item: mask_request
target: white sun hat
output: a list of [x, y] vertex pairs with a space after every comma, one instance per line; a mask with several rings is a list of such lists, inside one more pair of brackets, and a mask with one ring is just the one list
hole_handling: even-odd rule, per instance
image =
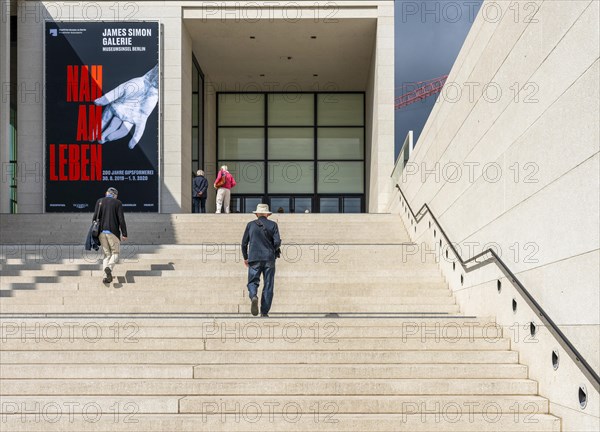
[[255, 214], [272, 214], [272, 213], [269, 209], [269, 208], [268, 204], [258, 204], [256, 210], [252, 212]]

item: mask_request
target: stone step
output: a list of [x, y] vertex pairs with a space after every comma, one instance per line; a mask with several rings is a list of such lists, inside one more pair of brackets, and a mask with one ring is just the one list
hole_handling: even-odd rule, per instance
[[[439, 271], [433, 268], [415, 268], [405, 269], [395, 268], [391, 270], [382, 268], [370, 270], [366, 273], [363, 268], [358, 268], [356, 263], [352, 266], [346, 266], [339, 263], [330, 264], [310, 264], [310, 278], [329, 278], [336, 281], [340, 277], [346, 275], [346, 279], [355, 278], [365, 280], [370, 276], [374, 278], [387, 277], [425, 279], [436, 277], [441, 278]], [[166, 270], [128, 270], [117, 265], [113, 274], [134, 277], [180, 277], [197, 278], [199, 274], [213, 277], [241, 275], [247, 277], [247, 271], [242, 260], [234, 264], [229, 263], [212, 265], [204, 264], [199, 264], [194, 268], [184, 270], [180, 269]], [[104, 270], [99, 266], [94, 270], [48, 270], [4, 271], [1, 276], [6, 281], [14, 281], [18, 278], [29, 278], [33, 281], [35, 277], [68, 277], [84, 279], [89, 277], [101, 279], [104, 275]], [[306, 266], [292, 264], [288, 266], [276, 266], [276, 277], [303, 277], [308, 275]]]
[[57, 340], [49, 339], [35, 340], [5, 339], [0, 346], [2, 351], [18, 351], [95, 350], [93, 351], [108, 350], [153, 351], [157, 350], [172, 351], [222, 351], [226, 350], [243, 351], [279, 350], [321, 351], [355, 351], [359, 350], [378, 351], [448, 350], [501, 351], [510, 349], [510, 339], [506, 338], [488, 339], [478, 338], [445, 339], [397, 338], [342, 338], [331, 334], [318, 339], [302, 338], [300, 333], [293, 329], [287, 337], [268, 339], [239, 338], [233, 337], [222, 339], [182, 338], [175, 339], [167, 338], [131, 338], [127, 339], [99, 338], [90, 335], [86, 338], [62, 339]]
[[[155, 309], [155, 305], [113, 305], [113, 306], [101, 304], [95, 305], [91, 304], [77, 305], [47, 305], [29, 304], [25, 305], [19, 304], [10, 304], [7, 298], [3, 298], [0, 304], [0, 314], [51, 313], [81, 314], [98, 313], [110, 314], [117, 313], [145, 313]], [[214, 305], [163, 305], [159, 308], [161, 313], [220, 313], [231, 314], [240, 313], [239, 306], [235, 305], [220, 305], [216, 311]], [[249, 306], [245, 308], [249, 314]]]
[[5, 317], [0, 322], [0, 340], [15, 339], [68, 339], [92, 336], [103, 338], [143, 337], [166, 338], [197, 337], [207, 338], [246, 337], [264, 337], [268, 339], [287, 336], [293, 331], [305, 338], [315, 338], [327, 335], [349, 338], [376, 337], [415, 338], [430, 338], [434, 341], [440, 338], [495, 338], [503, 335], [503, 329], [490, 318], [450, 317], [434, 316], [426, 317], [373, 317], [333, 318], [308, 316], [302, 317], [288, 317], [264, 319], [232, 317], [216, 318], [158, 318], [82, 317], [30, 318], [19, 316]]
[[332, 396], [278, 396], [276, 400], [269, 396], [254, 395], [248, 396], [215, 396], [159, 397], [132, 395], [130, 396], [11, 396], [5, 397], [0, 405], [0, 413], [9, 414], [39, 412], [48, 414], [52, 408], [54, 412], [77, 413], [89, 412], [90, 407], [102, 413], [131, 413], [133, 408], [137, 413], [206, 414], [226, 413], [237, 410], [249, 414], [263, 409], [272, 413], [283, 413], [293, 408], [294, 412], [309, 413], [334, 409], [336, 413], [345, 414], [362, 413], [367, 414], [404, 413], [408, 414], [423, 413], [430, 413], [434, 410], [449, 413], [459, 413], [463, 410], [467, 413], [498, 413], [502, 412], [548, 414], [548, 400], [538, 396], [481, 396], [441, 395], [419, 396], [415, 395], [403, 396]]
[[211, 316], [181, 315], [170, 316], [153, 313], [136, 316], [122, 316], [86, 315], [82, 316], [56, 315], [41, 316], [25, 315], [3, 315], [0, 324], [0, 331], [10, 328], [23, 326], [35, 328], [60, 326], [66, 329], [72, 327], [81, 329], [84, 325], [90, 325], [96, 327], [107, 327], [115, 325], [121, 328], [132, 325], [141, 329], [148, 327], [152, 328], [175, 327], [180, 331], [197, 328], [221, 326], [233, 329], [245, 326], [268, 328], [275, 328], [283, 326], [292, 326], [296, 327], [333, 325], [338, 328], [353, 327], [369, 328], [374, 327], [410, 328], [424, 326], [456, 327], [458, 324], [466, 327], [495, 326], [495, 317], [486, 317], [433, 315], [429, 316], [379, 315], [370, 315], [358, 314], [350, 316], [328, 317], [324, 316], [296, 315], [273, 317], [267, 320], [249, 316], [233, 315], [215, 317]]
[[[486, 378], [499, 379], [523, 379], [528, 378], [527, 366], [522, 365], [500, 364], [454, 365], [450, 364], [375, 365], [370, 364], [350, 365], [339, 364], [331, 365], [282, 365], [263, 363], [259, 367], [241, 368], [237, 365], [199, 365], [194, 367], [194, 378], [199, 379], [250, 378], [259, 379], [383, 379], [403, 379], [407, 378], [422, 379], [440, 379], [444, 378], [453, 379], [463, 378], [472, 379]], [[13, 378], [9, 375], [5, 378]], [[130, 378], [136, 378], [135, 374]]]
[[467, 365], [445, 364], [377, 365], [367, 364], [355, 365], [351, 364], [319, 365], [287, 365], [262, 363], [260, 368], [241, 368], [237, 365], [212, 365], [208, 364], [195, 366], [186, 365], [90, 364], [66, 364], [59, 368], [52, 364], [20, 365], [0, 365], [0, 379], [7, 379], [174, 379], [190, 378], [201, 379], [229, 379], [233, 378], [272, 379], [380, 379], [386, 378], [393, 379], [414, 378], [437, 379], [447, 378], [452, 379], [465, 378], [524, 379], [528, 377], [526, 366], [514, 364], [485, 364]]
[[[204, 286], [196, 286], [192, 284], [176, 289], [166, 289], [157, 284], [153, 287], [139, 287], [134, 283], [126, 283], [116, 289], [112, 283], [110, 287], [99, 288], [97, 284], [89, 285], [75, 283], [66, 285], [58, 284], [39, 284], [31, 287], [18, 285], [14, 285], [10, 296], [16, 298], [33, 295], [50, 297], [89, 295], [93, 296], [106, 295], [114, 296], [145, 295], [166, 296], [169, 298], [187, 296], [192, 297], [201, 296], [205, 298], [227, 298], [238, 295], [245, 298], [249, 295], [246, 286], [219, 288], [219, 290], [209, 290]], [[278, 283], [275, 290], [278, 301], [290, 297], [297, 297], [299, 292], [311, 296], [314, 300], [321, 297], [340, 298], [362, 298], [367, 299], [398, 296], [407, 298], [416, 297], [452, 297], [451, 291], [444, 287], [438, 288], [431, 286], [378, 286], [356, 284], [345, 286], [345, 284], [323, 284], [290, 286], [286, 284], [281, 290]]]
[[[189, 305], [161, 305], [156, 311], [156, 305], [146, 304], [129, 305], [85, 304], [81, 305], [73, 304], [63, 305], [11, 304], [5, 298], [0, 304], [0, 314], [46, 313], [64, 313], [77, 314], [100, 313], [145, 313], [149, 311], [155, 311], [159, 313], [223, 313], [230, 314], [239, 313], [250, 314], [250, 302], [243, 305], [220, 305], [216, 306], [207, 304]], [[408, 313], [442, 313], [455, 314], [459, 312], [459, 307], [455, 305], [403, 305], [373, 304], [353, 305], [339, 304], [333, 305], [293, 304], [279, 304], [275, 302], [269, 314], [286, 313]]]
[[274, 319], [255, 321], [234, 320], [222, 321], [213, 320], [199, 321], [191, 325], [168, 325], [154, 321], [144, 324], [137, 321], [126, 321], [110, 320], [102, 321], [70, 319], [64, 322], [58, 321], [31, 321], [4, 319], [0, 327], [0, 337], [2, 342], [12, 338], [23, 341], [32, 340], [47, 340], [93, 338], [116, 339], [165, 338], [246, 339], [253, 340], [260, 338], [272, 339], [279, 338], [304, 338], [312, 340], [327, 338], [400, 338], [404, 340], [410, 338], [453, 341], [459, 338], [483, 338], [494, 340], [503, 335], [503, 328], [491, 322], [457, 319], [404, 319], [386, 325], [386, 320], [381, 317], [381, 323], [374, 322], [368, 318], [360, 321], [331, 321], [310, 319]]
[[[300, 229], [290, 229], [280, 226], [280, 234], [283, 241], [287, 243], [310, 244], [333, 244], [366, 245], [380, 244], [395, 245], [412, 242], [407, 234], [397, 227], [389, 226], [384, 230], [379, 227], [368, 230], [359, 224], [354, 228], [345, 224], [338, 229], [327, 230], [322, 227], [311, 227], [307, 226]], [[134, 227], [128, 224], [128, 238], [124, 242], [133, 245], [168, 245], [172, 244], [191, 245], [206, 243], [220, 243], [233, 244], [240, 243], [246, 226], [230, 227], [225, 230], [209, 230], [199, 227], [194, 230], [181, 226], [174, 228], [166, 228], [159, 231], [155, 223], [149, 223], [145, 226], [139, 225]], [[47, 232], [31, 232], [23, 233], [21, 237], [17, 237], [12, 233], [2, 237], [2, 244], [43, 245], [59, 244], [64, 245], [80, 245], [84, 244], [90, 224], [84, 227], [58, 226], [51, 227]]]
[[133, 412], [140, 413], [157, 414], [155, 413], [175, 414], [179, 413], [179, 396], [133, 396], [83, 396], [16, 396], [3, 396], [0, 406], [0, 413], [7, 414], [39, 412], [48, 414], [47, 420], [52, 413], [63, 413], [67, 415], [77, 413], [97, 412], [104, 413], [118, 413], [129, 414]]
[[[17, 292], [23, 292], [27, 291], [31, 292], [50, 291], [56, 291], [60, 290], [65, 291], [78, 291], [80, 284], [75, 280], [71, 282], [54, 283], [18, 281], [3, 283], [0, 279], [0, 292], [8, 292], [13, 291], [13, 294], [8, 294], [0, 293], [1, 297], [13, 296]], [[96, 289], [98, 284], [93, 284]]]
[[[210, 286], [210, 281], [200, 280], [194, 281], [187, 278], [178, 279], [168, 278], [149, 278], [142, 280], [136, 277], [127, 281], [121, 276], [115, 276], [112, 283], [104, 284], [100, 278], [90, 279], [84, 282], [76, 283], [57, 283], [15, 282], [2, 287], [1, 297], [15, 297], [35, 295], [57, 296], [64, 295], [125, 295], [122, 293], [161, 295], [170, 297], [174, 295], [194, 295], [211, 297], [221, 295], [225, 298], [238, 295], [247, 296], [247, 278], [238, 278], [229, 282], [225, 280]], [[275, 295], [294, 294], [302, 294], [303, 298], [314, 298], [322, 296], [345, 297], [367, 297], [384, 298], [390, 296], [415, 297], [413, 296], [432, 297], [452, 296], [452, 293], [446, 288], [438, 288], [434, 285], [422, 284], [397, 285], [382, 283], [368, 285], [352, 284], [346, 288], [343, 284], [307, 283], [303, 287], [300, 280], [280, 279], [276, 277], [275, 284]]]
[[[375, 257], [363, 258], [349, 258], [337, 256], [333, 258], [319, 257], [317, 261], [310, 257], [283, 256], [282, 259], [277, 260], [277, 269], [284, 272], [295, 271], [309, 267], [321, 272], [331, 269], [346, 269], [353, 272], [358, 272], [365, 268], [369, 268], [370, 273], [378, 273], [384, 268], [398, 272], [402, 271], [410, 275], [422, 273], [440, 275], [439, 269], [430, 263], [423, 263], [413, 260], [404, 263], [391, 260], [387, 262], [380, 260]], [[171, 273], [195, 271], [200, 270], [204, 273], [208, 271], [235, 268], [245, 269], [241, 253], [239, 256], [231, 255], [204, 261], [200, 258], [194, 261], [183, 261], [176, 258], [162, 262], [151, 262], [145, 258], [133, 258], [121, 259], [116, 267], [121, 273], [132, 272], [140, 273], [147, 272], [156, 272]], [[58, 263], [11, 265], [5, 264], [0, 272], [1, 276], [76, 276], [85, 275], [95, 271], [102, 271], [102, 256], [92, 262], [79, 264], [73, 263]]]
[[[21, 295], [2, 299], [7, 304], [13, 304], [26, 305], [30, 304], [61, 305], [97, 304], [110, 305], [136, 305], [140, 304], [149, 305], [213, 305], [217, 307], [221, 305], [237, 305], [241, 308], [248, 306], [248, 293], [221, 293], [217, 295], [203, 295], [201, 292], [183, 295], [178, 293], [169, 294], [148, 292], [143, 294], [130, 290], [126, 292], [113, 291], [100, 294], [96, 293], [92, 294], [79, 292], [73, 292], [66, 295], [56, 295], [41, 293]], [[454, 298], [447, 295], [446, 296], [380, 297], [357, 297], [347, 296], [339, 297], [331, 296], [317, 296], [311, 299], [311, 305], [336, 307], [340, 305], [352, 305], [357, 306], [370, 304], [405, 305], [456, 305]], [[278, 305], [294, 305], [298, 303], [298, 295], [290, 292], [280, 294], [278, 292], [275, 297]]]
[[[326, 244], [362, 246], [366, 248], [375, 245], [383, 245], [398, 246], [412, 243], [407, 235], [391, 233], [387, 234], [380, 232], [366, 232], [357, 234], [351, 231], [335, 232], [311, 231], [307, 230], [298, 232], [288, 231], [280, 231], [284, 244], [322, 245]], [[129, 237], [122, 243], [135, 247], [140, 246], [187, 245], [192, 246], [202, 244], [240, 244], [244, 229], [237, 230], [226, 233], [213, 232], [208, 235], [204, 229], [196, 234], [183, 230], [179, 234], [170, 232], [162, 233], [153, 233], [154, 226], [150, 225], [148, 230], [128, 230]], [[53, 232], [40, 234], [32, 233], [23, 236], [20, 240], [14, 237], [1, 239], [4, 245], [53, 245], [70, 245], [74, 247], [85, 244], [87, 229], [79, 231], [75, 235], [65, 233], [72, 228], [66, 227]], [[11, 256], [18, 257], [12, 248]]]
[[[282, 239], [282, 249], [288, 258], [298, 259], [319, 257], [344, 256], [348, 257], [357, 256], [367, 257], [372, 256], [403, 262], [433, 262], [424, 258], [434, 258], [431, 253], [423, 254], [415, 243], [374, 243], [367, 245], [355, 245], [351, 243], [333, 242], [294, 242]], [[205, 261], [219, 259], [226, 256], [230, 256], [241, 251], [239, 238], [232, 242], [204, 242], [200, 241], [195, 244], [180, 245], [175, 243], [162, 245], [145, 245], [133, 244], [128, 241], [121, 242], [121, 258], [125, 260], [144, 259], [148, 258], [150, 262], [160, 264], [167, 263], [172, 259], [184, 261]], [[0, 245], [0, 264], [8, 265], [74, 264], [79, 265], [92, 264], [102, 256], [102, 250], [85, 250], [83, 244], [62, 244], [54, 242], [50, 244], [18, 245]]]
[[86, 378], [93, 379], [192, 379], [194, 373], [192, 365], [179, 365], [175, 364], [161, 365], [111, 364], [66, 364], [57, 369], [55, 364], [17, 365], [10, 365], [2, 364], [0, 368], [0, 379], [7, 379], [82, 379]]
[[368, 352], [360, 350], [348, 351], [323, 350], [303, 351], [293, 346], [291, 350], [277, 351], [272, 349], [259, 351], [238, 350], [218, 351], [194, 351], [190, 350], [170, 351], [166, 356], [164, 351], [134, 350], [129, 344], [128, 350], [110, 351], [27, 350], [12, 350], [2, 349], [1, 354], [3, 364], [65, 364], [80, 363], [84, 364], [99, 363], [162, 364], [237, 364], [241, 365], [258, 364], [268, 358], [269, 363], [288, 364], [410, 364], [416, 363], [461, 364], [496, 363], [518, 363], [518, 352], [505, 350], [488, 351], [480, 350], [441, 350], [435, 346], [428, 351], [412, 350], [395, 351], [389, 350], [372, 351]]
[[181, 399], [179, 403], [180, 413], [201, 414], [214, 414], [237, 410], [250, 413], [252, 409], [269, 411], [275, 413], [285, 412], [293, 407], [295, 412], [307, 413], [330, 410], [342, 414], [362, 413], [366, 414], [403, 413], [409, 414], [422, 413], [427, 414], [435, 410], [448, 413], [480, 413], [503, 412], [547, 414], [549, 406], [547, 399], [537, 396], [501, 396], [471, 395], [467, 396], [457, 395], [439, 395], [421, 396], [417, 395], [399, 396], [374, 396], [358, 395], [336, 396], [332, 395], [320, 396], [278, 396], [276, 400], [269, 396], [258, 395], [244, 396], [188, 396]]
[[274, 322], [273, 326], [257, 326], [253, 325], [237, 326], [212, 326], [185, 328], [169, 327], [141, 327], [126, 324], [120, 327], [115, 325], [101, 327], [96, 324], [91, 324], [63, 327], [48, 326], [40, 328], [26, 328], [10, 327], [1, 334], [2, 341], [16, 339], [21, 341], [34, 340], [43, 340], [54, 341], [60, 338], [69, 339], [94, 338], [98, 335], [106, 339], [126, 339], [134, 341], [143, 338], [189, 338], [196, 337], [208, 339], [244, 339], [253, 341], [259, 338], [303, 338], [315, 341], [320, 339], [347, 338], [378, 338], [393, 337], [405, 339], [411, 338], [454, 341], [458, 339], [484, 338], [493, 339], [503, 336], [502, 328], [490, 326], [486, 327], [476, 327], [455, 325], [444, 327], [429, 326], [385, 327], [343, 327], [326, 323], [318, 325], [302, 326], [296, 323], [277, 326]]
[[216, 394], [229, 395], [315, 395], [433, 395], [442, 394], [471, 395], [537, 395], [537, 382], [526, 379], [387, 379], [355, 379], [222, 379], [88, 379], [30, 379], [26, 380], [12, 379], [2, 379], [2, 395], [121, 395], [201, 395], [212, 396]]
[[[410, 270], [416, 267], [425, 270], [438, 270], [432, 254], [425, 257], [407, 252], [408, 247], [390, 247], [371, 244], [368, 249], [342, 245], [330, 245], [304, 246], [283, 244], [282, 249], [282, 257], [277, 262], [281, 268], [306, 265], [343, 265], [362, 264], [366, 265], [376, 263], [400, 269]], [[161, 270], [193, 269], [199, 266], [229, 265], [243, 262], [240, 245], [202, 245], [186, 248], [167, 248], [141, 253], [138, 247], [122, 245], [120, 256], [120, 267], [129, 270]], [[101, 268], [102, 252], [85, 253], [85, 256], [72, 256], [72, 252], [59, 250], [48, 254], [35, 254], [27, 251], [27, 259], [9, 257], [2, 262], [2, 274], [7, 275], [11, 272], [33, 272], [37, 270], [49, 270], [70, 272], [92, 270]]]
[[[117, 264], [114, 271], [121, 275], [126, 275], [130, 273], [134, 276], [191, 276], [201, 274], [205, 274], [209, 276], [232, 272], [245, 274], [247, 272], [242, 259], [234, 261], [209, 263], [197, 263], [186, 268], [180, 267], [151, 269], [149, 265], [144, 268], [133, 269], [126, 265]], [[364, 268], [380, 263], [363, 260], [364, 261], [345, 262], [341, 261], [329, 263], [304, 263], [300, 262], [288, 263], [279, 260], [276, 269], [278, 274], [302, 275], [307, 273], [307, 269], [322, 276], [331, 275], [333, 281], [338, 273], [360, 274], [365, 271]], [[58, 269], [14, 270], [6, 270], [0, 273], [2, 277], [24, 277], [28, 278], [57, 276], [74, 277], [99, 276], [104, 272], [100, 261], [93, 269], [72, 270]], [[408, 266], [404, 268], [391, 264], [387, 267], [394, 267], [393, 270], [384, 270], [380, 267], [368, 271], [375, 276], [387, 274], [412, 278], [423, 276], [427, 277], [434, 276], [440, 277], [439, 270], [432, 267]]]
[[[291, 242], [283, 241], [281, 247], [283, 254], [283, 260], [293, 261], [306, 260], [316, 261], [335, 258], [351, 259], [375, 257], [390, 262], [396, 262], [400, 264], [412, 262], [433, 262], [420, 259], [425, 257], [420, 254], [416, 244], [373, 244], [368, 246], [339, 243]], [[235, 257], [242, 252], [239, 240], [232, 243], [201, 243], [190, 245], [167, 245], [155, 246], [133, 245], [126, 242], [121, 243], [121, 258], [130, 262], [146, 260], [151, 264], [166, 264], [171, 261], [178, 262], [208, 262]], [[0, 246], [0, 263], [4, 266], [29, 266], [34, 267], [44, 265], [85, 265], [94, 264], [102, 255], [101, 250], [95, 251], [87, 251], [80, 246], [53, 244], [55, 245], [37, 245], [27, 249], [24, 245], [22, 250], [9, 250], [10, 246]]]
[[[411, 290], [417, 292], [428, 290], [442, 290], [450, 292], [443, 279], [435, 277], [435, 280], [425, 281], [420, 281], [416, 278], [409, 278], [393, 281], [389, 283], [380, 284], [368, 281], [360, 282], [343, 282], [323, 280], [317, 280], [304, 285], [316, 291], [345, 291], [350, 292], [368, 290]], [[48, 282], [33, 282], [36, 278], [27, 278], [32, 281], [28, 283], [25, 277], [2, 285], [13, 286], [18, 289], [53, 290], [97, 289], [98, 283], [97, 278], [85, 280], [74, 278], [67, 280], [53, 282], [54, 278]], [[189, 289], [198, 289], [202, 286], [206, 285], [216, 278], [196, 279], [191, 284], [189, 278], [180, 278], [180, 282], [185, 283], [187, 279]], [[277, 273], [275, 280], [277, 286], [289, 284], [299, 284], [299, 278], [282, 276]], [[162, 287], [158, 278], [144, 278], [147, 287], [153, 289]], [[224, 278], [225, 285], [232, 285], [239, 282], [242, 278], [236, 277]], [[124, 276], [114, 275], [123, 280], [122, 285], [130, 285]], [[135, 284], [140, 276], [136, 276], [131, 284]], [[171, 278], [171, 283], [179, 280]], [[244, 278], [243, 282], [248, 281]]]
[[[360, 256], [348, 256], [337, 253], [330, 256], [323, 254], [319, 256], [307, 256], [289, 252], [276, 262], [278, 269], [292, 269], [296, 267], [309, 265], [321, 269], [325, 266], [352, 268], [357, 265], [363, 265], [367, 266], [376, 263], [380, 266], [392, 267], [408, 271], [413, 270], [416, 266], [423, 271], [440, 271], [433, 265], [415, 262], [402, 262], [398, 257]], [[152, 259], [146, 256], [139, 256], [122, 260], [118, 265], [122, 271], [186, 271], [190, 270], [216, 268], [243, 263], [243, 258], [241, 252], [237, 254], [229, 253], [227, 255], [204, 257], [200, 256], [195, 259], [184, 260], [178, 257], [173, 257], [168, 261], [159, 262], [156, 258]], [[23, 264], [4, 264], [0, 270], [1, 276], [27, 276], [59, 274], [69, 274], [76, 275], [88, 271], [101, 270], [101, 259], [86, 263], [75, 263], [71, 262], [63, 263], [40, 263], [30, 262]]]
[[[168, 231], [182, 231], [195, 229], [201, 232], [206, 230], [206, 226], [215, 225], [225, 232], [229, 230], [244, 230], [245, 226], [256, 219], [253, 215], [247, 214], [226, 215], [207, 214], [191, 219], [185, 219], [178, 215], [150, 214], [144, 218], [135, 213], [126, 213], [126, 219], [129, 231], [153, 228], [153, 232]], [[276, 222], [282, 227], [324, 229], [339, 227], [343, 225], [352, 226], [365, 230], [374, 229], [384, 224], [398, 227], [405, 230], [399, 215], [356, 214], [352, 216], [347, 214], [339, 215], [328, 215], [298, 217], [291, 215], [282, 215], [272, 216], [268, 219]], [[51, 218], [49, 214], [30, 215], [29, 219], [22, 213], [20, 219], [10, 215], [11, 221], [4, 220], [0, 221], [0, 228], [10, 228], [23, 233], [44, 233], [71, 227], [73, 231], [82, 227], [87, 231], [91, 223], [92, 217], [91, 212], [88, 218], [76, 218], [66, 217], [59, 220]]]
[[[341, 244], [304, 244], [282, 243], [282, 256], [278, 263], [325, 263], [374, 261], [402, 267], [419, 266], [435, 267], [435, 258], [433, 254], [421, 255], [416, 245], [389, 245], [373, 244], [367, 247]], [[120, 264], [133, 266], [139, 264], [164, 267], [170, 264], [184, 266], [213, 263], [241, 261], [241, 249], [239, 244], [204, 244], [170, 247], [150, 247], [121, 243]], [[28, 270], [45, 269], [68, 270], [91, 269], [101, 261], [103, 256], [101, 251], [72, 250], [67, 246], [53, 245], [55, 246], [42, 246], [42, 251], [15, 251], [9, 254], [0, 255], [0, 265], [2, 270]], [[0, 245], [0, 250], [6, 246]]]
[[[430, 283], [440, 283], [442, 279], [441, 275], [433, 273], [425, 274], [417, 272], [404, 273], [400, 272], [375, 272], [368, 274], [358, 271], [354, 272], [338, 271], [332, 268], [332, 272], [313, 272], [289, 270], [285, 271], [276, 271], [275, 283], [284, 283], [293, 282], [297, 284], [304, 281], [308, 285], [332, 280], [338, 283], [369, 283], [373, 285], [394, 285], [401, 279], [406, 283], [419, 282], [423, 284]], [[208, 273], [194, 272], [158, 272], [146, 271], [141, 274], [121, 272], [117, 265], [113, 273], [113, 277], [122, 279], [121, 283], [130, 282], [135, 282], [139, 283], [146, 282], [152, 283], [152, 279], [169, 282], [181, 284], [188, 284], [192, 283], [206, 285], [214, 284], [221, 280], [223, 285], [236, 284], [247, 280], [247, 270], [241, 265], [231, 267], [227, 269], [215, 269]], [[37, 277], [29, 276], [2, 276], [2, 286], [8, 288], [10, 283], [29, 283], [33, 282], [48, 283], [70, 283], [76, 280], [80, 283], [91, 283], [100, 281], [104, 276], [104, 272], [100, 270], [71, 276], [41, 275]]]
[[551, 415], [539, 414], [516, 416], [512, 413], [494, 415], [491, 422], [489, 415], [469, 416], [468, 410], [455, 416], [442, 416], [434, 414], [341, 414], [328, 411], [298, 415], [294, 412], [271, 416], [267, 410], [263, 412], [244, 414], [243, 412], [224, 415], [180, 415], [158, 414], [133, 414], [129, 417], [120, 416], [116, 422], [113, 415], [99, 415], [97, 421], [92, 422], [82, 416], [76, 416], [72, 419], [65, 415], [60, 417], [58, 421], [36, 421], [36, 415], [7, 415], [3, 432], [56, 432], [75, 431], [98, 432], [163, 432], [167, 431], [194, 432], [201, 430], [236, 432], [279, 432], [283, 430], [290, 432], [335, 432], [339, 431], [354, 432], [374, 431], [381, 432], [393, 431], [434, 432], [440, 431], [447, 432], [561, 432], [560, 419]]

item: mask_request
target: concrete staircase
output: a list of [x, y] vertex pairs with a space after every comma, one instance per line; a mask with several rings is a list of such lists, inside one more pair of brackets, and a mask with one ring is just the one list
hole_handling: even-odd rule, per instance
[[115, 270], [116, 280], [108, 287], [103, 285], [98, 253], [84, 253], [80, 245], [89, 225], [89, 215], [25, 215], [19, 218], [1, 216], [0, 343], [0, 428], [3, 432], [18, 431], [417, 431], [561, 431], [559, 419], [549, 414], [548, 401], [537, 395], [537, 383], [528, 379], [528, 371], [492, 317], [462, 316], [435, 263], [415, 254], [399, 218], [392, 215], [276, 215], [285, 244], [283, 258], [278, 261], [274, 305], [269, 318], [251, 318], [245, 286], [246, 273], [238, 246], [248, 215], [128, 215], [131, 242], [123, 250], [122, 261]]

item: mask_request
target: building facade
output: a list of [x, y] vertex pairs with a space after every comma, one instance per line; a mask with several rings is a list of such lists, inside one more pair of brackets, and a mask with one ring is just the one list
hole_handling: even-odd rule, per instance
[[[286, 212], [384, 212], [390, 196], [390, 176], [394, 161], [394, 1], [220, 1], [65, 2], [43, 1], [8, 1], [3, 3], [2, 38], [2, 81], [11, 83], [10, 97], [2, 99], [2, 164], [6, 167], [2, 182], [2, 212], [39, 213], [50, 211], [88, 211], [85, 205], [68, 202], [59, 209], [49, 207], [55, 193], [59, 196], [71, 195], [68, 188], [53, 192], [63, 156], [66, 183], [70, 182], [69, 147], [49, 151], [53, 115], [58, 116], [51, 96], [53, 87], [47, 71], [58, 59], [50, 54], [48, 38], [57, 34], [68, 39], [77, 25], [88, 30], [87, 42], [91, 41], [90, 25], [106, 22], [108, 43], [121, 44], [116, 28], [146, 23], [158, 23], [158, 100], [149, 120], [156, 118], [158, 129], [145, 128], [144, 139], [156, 132], [156, 149], [141, 142], [137, 149], [127, 148], [135, 129], [120, 139], [98, 138], [103, 155], [102, 177], [70, 187], [96, 196], [110, 183], [124, 188], [122, 199], [148, 192], [143, 182], [133, 185], [106, 170], [110, 155], [118, 147], [118, 160], [130, 158], [132, 150], [149, 159], [156, 152], [157, 206], [131, 211], [191, 212], [193, 174], [202, 168], [211, 184], [220, 165], [227, 165], [239, 184], [233, 191], [233, 211], [247, 212], [262, 201]], [[123, 67], [112, 67], [125, 74], [136, 66], [136, 52], [118, 54]], [[111, 69], [105, 65], [103, 94], [108, 94]], [[83, 65], [94, 61], [85, 49], [77, 54]], [[209, 188], [208, 209], [214, 211], [214, 189]], [[81, 159], [94, 157], [81, 153]], [[110, 167], [124, 169], [117, 163]]]

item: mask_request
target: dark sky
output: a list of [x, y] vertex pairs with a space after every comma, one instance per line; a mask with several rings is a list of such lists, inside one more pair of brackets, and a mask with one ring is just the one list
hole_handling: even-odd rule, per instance
[[[449, 73], [468, 33], [482, 1], [478, 0], [395, 0], [395, 77], [396, 97], [403, 93], [402, 87], [404, 84], [432, 79]], [[415, 145], [438, 96], [432, 96], [424, 100], [413, 104], [396, 111], [396, 142], [395, 151], [396, 157], [409, 130], [414, 130]]]

